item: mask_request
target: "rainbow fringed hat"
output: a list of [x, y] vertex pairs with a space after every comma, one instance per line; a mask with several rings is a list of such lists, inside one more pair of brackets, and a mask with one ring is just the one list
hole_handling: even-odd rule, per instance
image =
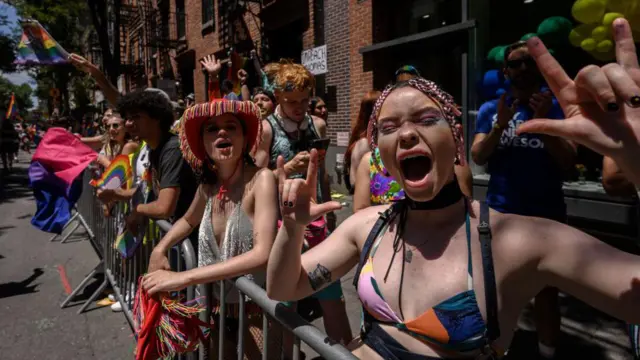
[[201, 104], [197, 104], [187, 109], [184, 113], [181, 125], [179, 129], [182, 155], [196, 173], [201, 172], [203, 164], [207, 157], [202, 136], [202, 124], [208, 119], [228, 113], [235, 115], [243, 123], [247, 140], [247, 150], [251, 156], [255, 151], [261, 138], [262, 126], [260, 111], [257, 105], [249, 101], [239, 101], [231, 100], [217, 99], [210, 102]]

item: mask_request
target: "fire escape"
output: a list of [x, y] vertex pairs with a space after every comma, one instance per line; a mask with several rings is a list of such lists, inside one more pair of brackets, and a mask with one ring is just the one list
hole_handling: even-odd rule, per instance
[[143, 86], [146, 81], [145, 67], [143, 59], [136, 55], [136, 46], [140, 29], [142, 26], [142, 18], [137, 6], [123, 3], [121, 6], [120, 23], [121, 31], [120, 51], [121, 71], [127, 78], [127, 83], [139, 86]]
[[121, 22], [125, 29], [122, 33], [127, 35], [121, 45], [128, 49], [121, 54], [127, 54], [125, 63], [131, 64], [130, 74], [136, 84], [141, 85], [147, 81], [147, 77], [155, 78], [159, 77], [174, 78], [172, 60], [176, 49], [187, 44], [182, 35], [179, 39], [180, 31], [186, 23], [185, 14], [169, 10], [169, 0], [138, 0], [135, 5], [122, 5]]
[[[257, 49], [259, 42], [263, 49], [267, 46], [260, 14], [264, 6], [264, 0], [220, 0], [218, 7], [220, 16], [219, 33], [219, 43], [221, 48], [228, 49], [233, 48], [239, 52], [247, 52], [253, 49]], [[249, 14], [249, 21], [254, 22], [257, 28], [260, 29], [260, 39], [252, 40], [244, 15]]]

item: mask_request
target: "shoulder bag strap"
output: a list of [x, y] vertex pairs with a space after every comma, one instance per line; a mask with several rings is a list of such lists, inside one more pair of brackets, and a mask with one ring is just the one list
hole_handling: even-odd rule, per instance
[[496, 340], [500, 335], [498, 316], [497, 290], [496, 285], [491, 243], [492, 239], [490, 224], [489, 207], [487, 203], [483, 201], [480, 205], [480, 220], [477, 228], [479, 233], [479, 237], [481, 246], [483, 270], [484, 285], [487, 319], [487, 325], [486, 336], [489, 342]]

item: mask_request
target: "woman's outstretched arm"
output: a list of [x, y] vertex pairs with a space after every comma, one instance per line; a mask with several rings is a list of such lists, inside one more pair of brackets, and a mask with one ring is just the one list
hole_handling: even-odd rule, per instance
[[178, 220], [174, 223], [170, 230], [155, 247], [152, 252], [148, 270], [149, 273], [159, 270], [170, 270], [167, 258], [167, 253], [169, 249], [182, 240], [189, 236], [194, 229], [201, 221], [206, 204], [206, 194], [202, 184], [198, 189], [190, 206], [186, 213]]
[[539, 252], [540, 256], [537, 268], [540, 276], [546, 285], [554, 286], [578, 298], [594, 307], [628, 323], [640, 323], [640, 313], [637, 308], [640, 301], [640, 257], [619, 250], [595, 238], [567, 225], [545, 219], [520, 217], [516, 226], [518, 234], [510, 234], [509, 236], [523, 237], [527, 242], [534, 245], [533, 251]]

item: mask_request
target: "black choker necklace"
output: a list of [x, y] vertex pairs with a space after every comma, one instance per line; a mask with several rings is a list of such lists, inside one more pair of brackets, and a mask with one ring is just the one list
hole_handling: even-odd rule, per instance
[[454, 176], [454, 180], [443, 187], [440, 191], [432, 200], [428, 201], [420, 202], [405, 198], [410, 209], [417, 210], [433, 210], [447, 207], [459, 201], [463, 196], [456, 178]]

